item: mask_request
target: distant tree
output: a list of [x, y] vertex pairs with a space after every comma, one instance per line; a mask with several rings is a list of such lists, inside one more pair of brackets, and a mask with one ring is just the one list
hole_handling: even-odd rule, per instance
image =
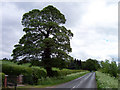
[[106, 61], [101, 61], [101, 71], [104, 73], [108, 73], [112, 76], [117, 77], [118, 69], [118, 67], [115, 61], [111, 61], [111, 62], [110, 64], [109, 60], [104, 60]]
[[96, 71], [99, 67], [100, 69], [100, 66], [97, 60], [92, 59], [88, 59], [88, 61], [87, 59], [85, 65], [87, 70], [92, 71]]
[[76, 59], [71, 60], [68, 66], [69, 69], [82, 69], [81, 62], [81, 60], [79, 60], [75, 58]]
[[3, 58], [3, 60], [10, 60], [7, 58]]
[[109, 60], [104, 60], [106, 61], [101, 61], [102, 72], [107, 73], [109, 73], [110, 68], [110, 64]]
[[77, 69], [81, 69], [81, 60], [77, 60]]
[[73, 36], [73, 32], [72, 34], [71, 30], [67, 30], [64, 26], [62, 26], [66, 21], [65, 17], [59, 10], [54, 7], [50, 5], [41, 10], [35, 9], [31, 10], [33, 11], [29, 11], [29, 12], [24, 14], [22, 20], [22, 24], [25, 28], [23, 30], [25, 33], [25, 35], [20, 39], [19, 44], [15, 45], [15, 48], [12, 55], [13, 57], [13, 61], [20, 61], [21, 64], [29, 62], [33, 64], [35, 60], [36, 61], [40, 61], [42, 66], [46, 69], [48, 77], [49, 76], [53, 76], [52, 69], [52, 67], [56, 67], [60, 68], [65, 67], [66, 63], [66, 61], [71, 59], [71, 56], [68, 55], [72, 50], [70, 46], [70, 40]]
[[118, 69], [117, 65], [115, 61], [112, 61], [110, 65], [110, 74], [115, 77], [117, 77]]
[[70, 60], [68, 67], [68, 69], [75, 69], [76, 67], [74, 60]]
[[83, 65], [81, 65], [83, 70], [87, 70], [86, 61], [82, 61], [81, 64]]

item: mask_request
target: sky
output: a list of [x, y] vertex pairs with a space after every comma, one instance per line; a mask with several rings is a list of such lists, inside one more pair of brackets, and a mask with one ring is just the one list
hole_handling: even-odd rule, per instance
[[33, 9], [38, 9], [42, 10], [45, 6], [52, 5], [58, 9], [61, 13], [65, 15], [66, 20], [67, 20], [64, 26], [72, 31], [74, 35], [71, 41], [72, 52], [70, 54], [72, 57], [83, 60], [87, 60], [89, 58], [100, 60], [104, 60], [106, 59], [113, 60], [111, 59], [117, 60], [118, 56], [118, 1], [112, 0], [85, 0], [87, 1], [81, 0], [76, 2], [74, 1], [68, 1], [56, 2], [52, 1], [46, 2], [35, 2], [35, 0], [31, 2], [27, 0], [27, 2], [19, 2], [21, 1], [15, 2], [8, 2], [8, 0], [5, 1], [7, 2], [2, 2], [0, 6], [0, 7], [2, 11], [0, 11], [1, 21], [1, 26], [0, 43], [0, 59], [5, 58], [12, 58], [11, 55], [15, 45], [19, 42], [19, 40], [25, 33], [23, 32], [23, 28], [24, 28], [21, 23], [21, 21], [23, 14], [28, 12], [32, 10]]

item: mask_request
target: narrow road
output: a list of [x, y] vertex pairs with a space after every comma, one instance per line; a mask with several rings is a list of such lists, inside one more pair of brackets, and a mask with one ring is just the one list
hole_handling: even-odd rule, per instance
[[53, 88], [71, 88], [71, 90], [74, 90], [74, 88], [97, 88], [96, 83], [95, 76], [95, 72], [90, 72], [92, 73], [89, 73], [83, 76], [69, 82], [59, 85]]

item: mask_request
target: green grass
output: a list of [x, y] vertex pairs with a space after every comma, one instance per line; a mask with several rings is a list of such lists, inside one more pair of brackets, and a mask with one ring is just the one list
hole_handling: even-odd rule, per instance
[[97, 87], [100, 88], [118, 88], [118, 79], [114, 77], [112, 77], [108, 74], [103, 73], [98, 71], [96, 71], [96, 75]]
[[55, 78], [57, 77], [48, 78], [50, 77], [45, 78], [43, 78], [40, 80], [39, 78], [38, 85], [31, 85], [21, 86], [17, 88], [43, 88], [52, 86], [60, 84], [67, 82], [68, 82], [75, 79], [80, 77], [90, 72], [86, 71], [83, 71], [85, 72], [80, 72], [67, 75], [67, 76], [61, 77]]

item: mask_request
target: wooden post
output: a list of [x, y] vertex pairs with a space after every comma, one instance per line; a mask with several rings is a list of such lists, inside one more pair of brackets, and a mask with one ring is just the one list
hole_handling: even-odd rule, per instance
[[23, 75], [19, 75], [19, 81], [21, 85], [23, 82]]
[[19, 75], [17, 78], [17, 80], [18, 84], [22, 84], [23, 80], [23, 75]]
[[7, 76], [9, 75], [5, 75], [5, 80], [4, 83], [6, 89], [7, 86]]

